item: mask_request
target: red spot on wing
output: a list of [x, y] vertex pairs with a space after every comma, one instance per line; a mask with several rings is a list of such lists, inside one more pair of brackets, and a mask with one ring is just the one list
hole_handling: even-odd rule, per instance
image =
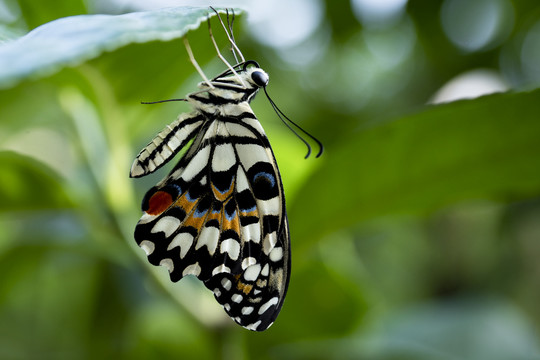
[[152, 196], [148, 202], [148, 209], [145, 211], [150, 215], [158, 215], [168, 209], [172, 204], [173, 200], [171, 195], [167, 192], [161, 191], [156, 191]]

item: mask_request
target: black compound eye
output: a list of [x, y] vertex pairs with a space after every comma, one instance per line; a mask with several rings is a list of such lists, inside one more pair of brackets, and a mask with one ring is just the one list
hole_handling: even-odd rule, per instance
[[267, 74], [262, 71], [254, 71], [251, 75], [251, 77], [254, 82], [257, 86], [262, 87], [266, 86], [268, 84], [269, 78]]

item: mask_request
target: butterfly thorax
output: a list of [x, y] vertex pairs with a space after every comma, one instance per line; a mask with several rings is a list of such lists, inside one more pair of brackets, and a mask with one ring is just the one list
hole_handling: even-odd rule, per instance
[[[244, 108], [250, 110], [249, 103], [255, 96], [261, 87], [265, 87], [268, 82], [268, 75], [261, 69], [257, 67], [240, 70], [235, 74], [229, 71], [222, 74], [213, 79], [208, 82], [204, 81], [198, 84], [199, 90], [186, 96], [186, 100], [197, 110], [207, 114], [212, 114], [215, 116], [227, 116], [228, 114], [235, 113]], [[234, 111], [235, 106], [239, 108]]]

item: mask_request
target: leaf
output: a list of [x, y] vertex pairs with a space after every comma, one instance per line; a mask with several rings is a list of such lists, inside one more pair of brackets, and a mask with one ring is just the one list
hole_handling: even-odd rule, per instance
[[395, 359], [434, 360], [457, 360], [488, 359], [492, 360], [513, 359], [539, 359], [540, 350], [534, 328], [528, 316], [510, 302], [492, 296], [474, 297], [470, 296], [441, 301], [421, 302], [411, 306], [404, 306], [385, 315], [375, 315], [366, 329], [338, 339], [319, 338], [296, 343], [284, 342], [275, 348], [276, 359], [365, 359], [390, 360]]
[[66, 207], [71, 207], [68, 197], [63, 189], [60, 181], [60, 177], [49, 168], [34, 159], [9, 151], [0, 151], [0, 188], [0, 211], [32, 210], [41, 209], [50, 209]]
[[532, 92], [497, 94], [475, 99], [430, 107], [419, 113], [355, 133], [341, 142], [341, 147], [327, 149], [325, 163], [319, 167], [302, 189], [290, 210], [291, 220], [299, 213], [311, 214], [307, 217], [298, 216], [294, 223], [293, 236], [302, 239], [318, 238], [342, 227], [380, 216], [404, 213], [428, 212], [446, 205], [470, 199], [492, 199], [500, 201], [512, 201], [540, 194], [540, 126], [538, 106], [540, 89]]
[[59, 70], [63, 67], [76, 65], [93, 58], [97, 57], [105, 51], [112, 51], [131, 43], [141, 43], [158, 40], [167, 41], [181, 37], [190, 30], [198, 28], [199, 24], [214, 14], [208, 7], [176, 7], [144, 12], [137, 12], [120, 15], [81, 15], [62, 18], [40, 26], [21, 38], [0, 45], [0, 88], [6, 88], [14, 85], [24, 79], [49, 75]]

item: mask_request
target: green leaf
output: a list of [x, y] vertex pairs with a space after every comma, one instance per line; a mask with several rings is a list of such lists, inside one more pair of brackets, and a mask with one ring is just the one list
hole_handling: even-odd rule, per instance
[[511, 303], [493, 296], [477, 297], [469, 296], [442, 301], [420, 302], [412, 306], [404, 307], [397, 311], [392, 311], [386, 315], [378, 315], [375, 321], [364, 330], [342, 338], [329, 340], [322, 338], [300, 342], [283, 344], [276, 349], [280, 359], [345, 359], [408, 360], [465, 360], [488, 359], [492, 360], [515, 359], [539, 359], [540, 353], [537, 338], [529, 318]]
[[291, 218], [300, 213], [309, 213], [311, 216], [296, 218], [293, 236], [303, 239], [317, 238], [341, 228], [375, 217], [403, 213], [425, 213], [449, 204], [471, 199], [492, 199], [500, 201], [512, 201], [540, 194], [540, 122], [538, 118], [538, 105], [540, 90], [531, 92], [498, 94], [470, 100], [429, 107], [425, 111], [355, 133], [341, 142], [341, 146], [328, 149], [324, 156], [327, 160], [312, 176], [300, 192], [290, 210]]
[[111, 51], [132, 43], [141, 43], [158, 40], [167, 41], [182, 37], [190, 30], [198, 28], [200, 23], [214, 14], [208, 7], [176, 7], [144, 12], [138, 12], [121, 15], [81, 15], [62, 18], [40, 26], [21, 38], [0, 45], [0, 88], [7, 88], [24, 79], [49, 75], [59, 70], [63, 67], [75, 65], [96, 57], [106, 51]]
[[71, 206], [68, 197], [63, 189], [60, 181], [60, 177], [49, 168], [36, 160], [10, 151], [0, 151], [0, 191], [0, 211], [32, 210], [41, 209], [51, 209]]

